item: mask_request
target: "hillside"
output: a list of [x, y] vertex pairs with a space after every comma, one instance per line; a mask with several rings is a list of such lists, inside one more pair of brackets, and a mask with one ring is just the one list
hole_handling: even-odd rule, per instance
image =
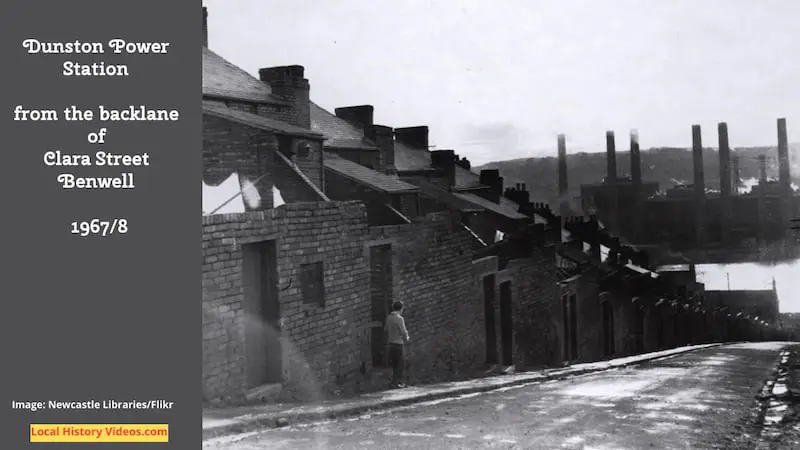
[[[505, 185], [509, 187], [517, 183], [525, 183], [534, 201], [544, 201], [554, 204], [557, 197], [558, 176], [557, 157], [530, 158], [492, 162], [472, 169], [478, 173], [481, 169], [497, 168], [505, 179]], [[690, 149], [670, 148], [653, 148], [641, 151], [642, 165], [642, 176], [644, 181], [657, 181], [662, 190], [670, 189], [677, 182], [691, 183], [693, 179], [692, 153]], [[606, 162], [605, 153], [576, 153], [567, 155], [569, 193], [572, 198], [579, 196], [580, 184], [588, 184], [600, 182], [606, 173]], [[758, 156], [764, 153], [767, 157], [767, 176], [777, 178], [777, 147], [757, 147], [755, 148], [738, 148], [731, 152], [739, 157], [741, 175], [742, 179], [758, 178], [759, 174], [759, 165]], [[719, 161], [717, 149], [704, 149], [704, 164], [706, 184], [709, 188], [719, 188]], [[618, 174], [627, 175], [630, 170], [630, 153], [626, 151], [617, 151]], [[796, 157], [800, 156], [800, 144], [790, 144], [790, 154]], [[796, 162], [792, 170], [794, 182], [800, 181], [800, 168]]]

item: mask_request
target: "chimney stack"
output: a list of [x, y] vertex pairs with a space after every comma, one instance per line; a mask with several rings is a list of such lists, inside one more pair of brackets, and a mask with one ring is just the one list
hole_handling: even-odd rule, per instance
[[488, 186], [490, 189], [488, 199], [495, 203], [499, 203], [501, 197], [503, 192], [503, 180], [498, 169], [485, 169], [480, 171], [479, 182], [482, 186]]
[[636, 243], [641, 242], [644, 234], [644, 214], [642, 206], [642, 188], [641, 159], [638, 132], [633, 129], [630, 134], [630, 151], [631, 179], [633, 184], [634, 196], [634, 203], [633, 238]]
[[335, 115], [340, 118], [365, 130], [373, 125], [374, 109], [373, 105], [358, 105], [360, 106], [341, 107], [334, 110]]
[[273, 94], [290, 103], [292, 107], [292, 111], [291, 118], [288, 122], [301, 128], [310, 129], [311, 122], [310, 115], [310, 87], [309, 82], [304, 76], [304, 67], [299, 65], [283, 66], [259, 69], [259, 73], [260, 81], [270, 84]]
[[633, 184], [639, 186], [642, 182], [641, 163], [641, 159], [639, 141], [638, 132], [635, 130], [631, 130], [630, 137], [631, 177]]
[[793, 193], [791, 185], [791, 178], [790, 161], [788, 145], [787, 126], [785, 117], [777, 120], [778, 140], [779, 179], [781, 194], [782, 217], [787, 226], [796, 213], [793, 210]]
[[426, 126], [414, 126], [416, 127], [395, 128], [394, 132], [396, 140], [412, 148], [425, 150], [429, 150], [429, 128]]
[[[442, 171], [444, 175], [446, 185], [448, 189], [454, 187], [455, 185], [456, 158], [454, 150], [439, 150], [431, 152], [431, 166]], [[499, 194], [502, 195], [502, 185]]]
[[732, 192], [731, 179], [730, 152], [727, 123], [722, 122], [718, 124], [719, 147], [720, 169], [720, 183], [721, 197], [724, 198], [730, 197]]
[[698, 245], [705, 245], [706, 241], [706, 199], [703, 160], [702, 135], [700, 125], [692, 125], [692, 147], [693, 155], [694, 177], [695, 214], [696, 224], [696, 241]]
[[731, 178], [730, 151], [727, 124], [723, 122], [718, 124], [720, 176], [721, 205], [722, 209], [721, 226], [721, 236], [723, 245], [729, 243], [729, 232], [732, 225], [732, 212], [731, 197], [732, 193]]
[[781, 118], [777, 120], [778, 138], [778, 149], [779, 171], [779, 181], [785, 195], [791, 195], [791, 181], [790, 164], [788, 144], [787, 129], [786, 118]]
[[203, 46], [204, 48], [208, 48], [208, 28], [207, 24], [208, 12], [207, 7], [202, 7], [203, 21]]
[[394, 157], [394, 151], [393, 130], [389, 127], [381, 125], [370, 125], [365, 128], [365, 137], [376, 144], [380, 152], [380, 163], [378, 169], [380, 172], [392, 175], [397, 173]]
[[611, 230], [615, 232], [618, 231], [617, 225], [618, 217], [618, 203], [617, 180], [616, 150], [615, 147], [615, 137], [613, 131], [606, 131], [607, 162], [607, 177], [606, 181], [607, 187], [608, 209], [608, 224]]
[[615, 145], [615, 137], [613, 131], [607, 131], [606, 134], [607, 160], [607, 183], [611, 184], [616, 185], [617, 177], [616, 152]]
[[568, 187], [568, 180], [567, 159], [565, 139], [565, 135], [561, 134], [558, 137], [558, 187], [560, 210], [560, 215], [566, 218], [569, 214]]

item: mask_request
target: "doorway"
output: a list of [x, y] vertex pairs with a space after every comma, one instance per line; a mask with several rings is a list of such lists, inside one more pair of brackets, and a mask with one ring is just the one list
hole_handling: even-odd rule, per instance
[[578, 359], [577, 330], [577, 297], [575, 293], [572, 293], [562, 296], [562, 309], [564, 333], [564, 338], [563, 357], [565, 361], [573, 361]]
[[371, 329], [371, 350], [373, 367], [385, 367], [387, 363], [386, 347], [384, 327], [386, 318], [391, 311], [392, 297], [392, 267], [391, 244], [370, 247], [370, 285], [371, 319], [374, 325]]
[[645, 312], [643, 306], [639, 305], [634, 305], [635, 313], [634, 323], [635, 325], [635, 347], [634, 351], [637, 353], [641, 353], [644, 352], [645, 321]]
[[280, 309], [278, 295], [277, 251], [275, 241], [264, 241], [256, 243], [242, 245], [243, 262], [242, 277], [244, 296], [245, 330], [246, 380], [250, 389], [269, 384], [282, 382], [282, 346], [280, 336]]
[[497, 343], [495, 316], [495, 275], [488, 275], [483, 278], [484, 305], [486, 344], [486, 364], [498, 364]]
[[614, 322], [613, 307], [609, 299], [601, 301], [603, 336], [603, 353], [606, 358], [613, 356], [615, 351], [614, 344]]
[[513, 312], [512, 308], [513, 304], [512, 295], [511, 282], [507, 281], [500, 284], [500, 314], [502, 357], [502, 364], [505, 366], [511, 366], [513, 363]]

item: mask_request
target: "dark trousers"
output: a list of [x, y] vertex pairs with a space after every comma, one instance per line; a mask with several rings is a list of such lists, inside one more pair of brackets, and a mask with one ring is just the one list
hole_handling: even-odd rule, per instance
[[392, 379], [392, 383], [396, 384], [401, 382], [404, 368], [404, 346], [401, 344], [389, 344], [388, 351], [388, 362], [393, 371]]

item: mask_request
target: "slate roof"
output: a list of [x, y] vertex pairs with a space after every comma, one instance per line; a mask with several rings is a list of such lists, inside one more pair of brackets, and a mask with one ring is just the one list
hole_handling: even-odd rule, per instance
[[[395, 166], [399, 172], [408, 171], [417, 171], [432, 170], [430, 152], [426, 149], [417, 149], [409, 146], [401, 142], [395, 141], [394, 149], [395, 151]], [[479, 179], [479, 175], [458, 165], [456, 168], [456, 188], [460, 189], [480, 186]]]
[[326, 153], [324, 162], [325, 168], [334, 171], [342, 176], [381, 192], [392, 193], [415, 192], [419, 190], [416, 186], [376, 171], [331, 153]]
[[457, 165], [456, 170], [456, 184], [455, 188], [461, 189], [468, 188], [472, 188], [481, 186], [478, 174]]
[[[310, 107], [311, 117], [311, 129], [324, 135], [326, 139], [325, 146], [332, 148], [364, 149], [377, 150], [376, 144], [365, 138], [363, 130], [355, 125], [329, 112], [312, 101]], [[419, 171], [432, 170], [430, 152], [426, 149], [416, 149], [398, 141], [394, 141], [395, 165], [398, 171]], [[460, 167], [456, 167], [456, 188], [467, 188], [480, 186], [478, 174]]]
[[203, 113], [251, 127], [279, 134], [308, 137], [318, 139], [322, 136], [309, 130], [299, 127], [277, 120], [272, 119], [259, 115], [227, 107], [223, 103], [203, 100]]
[[505, 197], [501, 197], [500, 201], [500, 205], [504, 208], [509, 208], [517, 212], [519, 211], [520, 205], [513, 201]]
[[591, 262], [591, 258], [587, 255], [579, 250], [571, 246], [563, 244], [557, 244], [556, 247], [558, 252], [561, 256], [570, 260], [578, 264], [587, 264]]
[[505, 203], [498, 204], [474, 194], [468, 193], [453, 193], [453, 195], [464, 200], [477, 205], [487, 210], [489, 210], [495, 213], [511, 219], [527, 219], [527, 216], [517, 211], [517, 209]]
[[202, 79], [203, 89], [203, 95], [207, 96], [270, 104], [284, 104], [284, 102], [273, 95], [270, 86], [212, 51], [203, 47], [203, 75]]
[[376, 144], [365, 138], [363, 130], [327, 111], [313, 102], [310, 102], [311, 129], [325, 136], [325, 146], [333, 148], [362, 149], [377, 150]]
[[411, 171], [432, 170], [430, 156], [428, 150], [424, 149], [416, 149], [396, 140], [394, 144], [395, 158], [395, 165], [398, 171]]
[[439, 202], [453, 209], [463, 212], [484, 212], [485, 209], [473, 203], [458, 197], [447, 191], [443, 190], [436, 186], [425, 182], [419, 182], [418, 186], [421, 194], [426, 197]]

